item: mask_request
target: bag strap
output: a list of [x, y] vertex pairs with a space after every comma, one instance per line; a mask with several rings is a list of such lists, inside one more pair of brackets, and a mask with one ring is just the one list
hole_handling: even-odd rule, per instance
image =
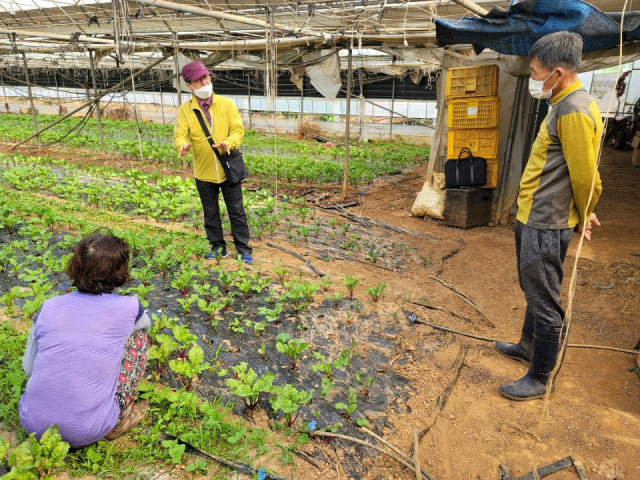
[[473, 162], [473, 155], [471, 151], [468, 147], [463, 147], [460, 152], [458, 157], [457, 164], [461, 158], [463, 153], [468, 153], [467, 158], [470, 158], [472, 164]]
[[214, 141], [211, 134], [210, 130], [207, 126], [204, 119], [201, 111], [197, 109], [193, 109], [194, 112], [197, 118], [205, 136], [216, 156], [221, 163], [223, 161], [220, 154], [216, 148], [214, 148]]

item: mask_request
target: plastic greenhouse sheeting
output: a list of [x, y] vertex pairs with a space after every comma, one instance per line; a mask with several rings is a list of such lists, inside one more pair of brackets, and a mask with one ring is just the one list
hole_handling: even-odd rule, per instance
[[[583, 52], [589, 52], [611, 48], [619, 45], [621, 13], [604, 13], [589, 4], [579, 0], [523, 0], [505, 9], [498, 7], [492, 9], [486, 17], [455, 20], [436, 19], [436, 29], [437, 43], [439, 47], [457, 44], [473, 44], [477, 54], [487, 48], [503, 54], [516, 55], [527, 55], [534, 43], [544, 35], [563, 30], [568, 30], [580, 34], [584, 39]], [[640, 39], [640, 12], [636, 11], [624, 14], [624, 41], [628, 42]]]

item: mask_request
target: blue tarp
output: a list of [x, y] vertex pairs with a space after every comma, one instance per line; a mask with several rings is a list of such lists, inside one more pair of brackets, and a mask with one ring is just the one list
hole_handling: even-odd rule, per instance
[[[441, 47], [458, 44], [473, 44], [477, 54], [487, 48], [500, 53], [512, 55], [527, 55], [534, 43], [544, 35], [558, 31], [567, 30], [580, 34], [583, 38], [583, 52], [587, 52], [607, 49], [619, 45], [621, 13], [604, 13], [591, 5], [579, 0], [524, 0], [512, 5], [506, 10], [499, 7], [492, 9], [487, 16], [479, 18], [464, 18], [457, 20], [436, 19], [436, 28], [437, 44]], [[626, 12], [624, 17], [623, 42], [640, 40], [640, 11]]]

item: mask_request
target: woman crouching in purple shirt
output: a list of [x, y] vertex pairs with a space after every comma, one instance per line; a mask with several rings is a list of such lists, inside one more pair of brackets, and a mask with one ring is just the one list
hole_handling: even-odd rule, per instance
[[78, 290], [46, 300], [34, 319], [23, 360], [23, 368], [29, 378], [19, 406], [21, 424], [28, 433], [35, 432], [37, 439], [52, 425], [58, 425], [61, 438], [73, 447], [85, 446], [104, 438], [116, 438], [143, 419], [148, 406], [148, 401], [134, 403], [139, 383], [144, 373], [147, 356], [147, 333], [151, 324], [138, 298], [115, 295], [112, 290], [129, 281], [129, 262], [130, 248], [126, 241], [110, 234], [96, 232], [89, 235], [76, 244], [65, 272]]

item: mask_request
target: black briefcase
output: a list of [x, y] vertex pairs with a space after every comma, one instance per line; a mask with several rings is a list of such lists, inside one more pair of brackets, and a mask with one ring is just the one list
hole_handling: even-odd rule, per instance
[[[444, 169], [445, 177], [445, 184], [446, 188], [452, 188], [475, 187], [484, 186], [486, 183], [487, 163], [485, 158], [481, 157], [474, 157], [469, 148], [465, 147], [461, 151], [457, 159], [446, 160]], [[464, 158], [462, 154], [468, 154]]]

